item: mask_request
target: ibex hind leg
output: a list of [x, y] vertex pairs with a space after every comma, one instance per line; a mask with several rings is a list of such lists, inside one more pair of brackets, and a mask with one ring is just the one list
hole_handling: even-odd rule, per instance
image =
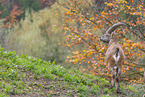
[[115, 77], [115, 73], [113, 69], [114, 68], [109, 68], [109, 70], [111, 73], [111, 83], [110, 88], [113, 88], [114, 86]]
[[116, 71], [116, 73], [115, 83], [116, 87], [116, 92], [120, 94], [121, 92], [119, 86], [120, 74], [121, 74], [120, 69], [121, 68], [117, 68]]

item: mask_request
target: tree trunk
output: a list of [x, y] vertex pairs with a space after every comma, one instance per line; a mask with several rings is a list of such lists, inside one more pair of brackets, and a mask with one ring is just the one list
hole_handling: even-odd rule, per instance
[[10, 9], [10, 0], [7, 0], [7, 8]]
[[144, 70], [144, 76], [143, 80], [145, 83], [145, 67]]

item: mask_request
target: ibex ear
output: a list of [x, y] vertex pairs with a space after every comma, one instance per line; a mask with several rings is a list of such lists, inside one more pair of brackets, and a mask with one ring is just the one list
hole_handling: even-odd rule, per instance
[[115, 32], [112, 32], [111, 35], [111, 37], [115, 37], [116, 36]]

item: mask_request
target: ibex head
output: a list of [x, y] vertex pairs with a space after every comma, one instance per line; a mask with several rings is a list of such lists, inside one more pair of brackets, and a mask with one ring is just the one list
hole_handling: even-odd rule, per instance
[[105, 34], [100, 37], [100, 39], [101, 41], [109, 43], [110, 39], [110, 34], [106, 34], [108, 33]]
[[[101, 41], [109, 43], [111, 39], [116, 39], [115, 32], [113, 32], [118, 27], [123, 25], [123, 26], [126, 26], [126, 24], [125, 23], [118, 23], [113, 25], [113, 26], [110, 27], [109, 29], [106, 31], [106, 33], [100, 37], [100, 39]], [[112, 32], [113, 32], [113, 33]]]

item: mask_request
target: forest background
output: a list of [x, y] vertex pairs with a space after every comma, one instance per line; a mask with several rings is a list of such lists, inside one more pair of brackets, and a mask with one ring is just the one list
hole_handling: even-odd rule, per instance
[[131, 83], [129, 84], [138, 83], [143, 84], [145, 80], [145, 31], [145, 0], [0, 0], [0, 42], [1, 46], [7, 50], [16, 51], [17, 54], [22, 55], [29, 55], [40, 58], [44, 60], [52, 62], [54, 61], [58, 64], [60, 64], [67, 68], [78, 68], [82, 72], [88, 73], [92, 73], [95, 75], [99, 75], [108, 79], [111, 78], [105, 60], [105, 53], [107, 49], [107, 45], [99, 41], [99, 37], [104, 34], [107, 29], [114, 24], [120, 22], [126, 23], [129, 27], [121, 27], [116, 30], [117, 37], [119, 41], [122, 46], [125, 53], [125, 61], [123, 67], [123, 74], [121, 80], [126, 83]]

